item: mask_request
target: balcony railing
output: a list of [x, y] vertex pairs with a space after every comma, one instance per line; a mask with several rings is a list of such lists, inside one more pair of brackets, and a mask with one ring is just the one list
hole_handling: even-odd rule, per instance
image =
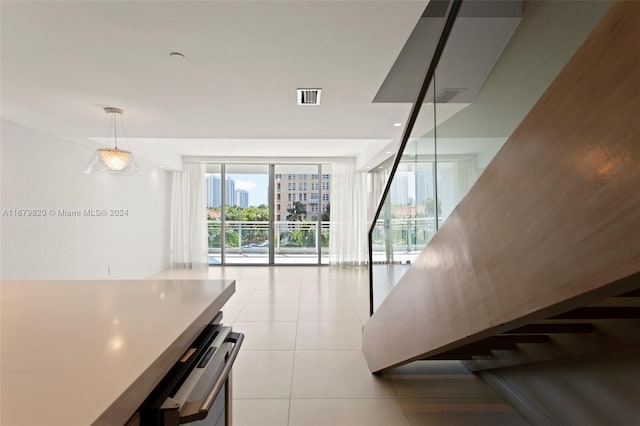
[[437, 231], [436, 223], [436, 219], [432, 217], [424, 217], [420, 218], [408, 218], [378, 219], [371, 234], [372, 242], [372, 257], [373, 263], [383, 263], [387, 264], [412, 262]]
[[[275, 221], [274, 226], [274, 248], [275, 254], [317, 254], [319, 241], [321, 253], [328, 253], [329, 245], [329, 234], [330, 222], [295, 221]], [[225, 252], [231, 254], [254, 253], [258, 254], [262, 253], [266, 255], [269, 251], [269, 221], [231, 221], [227, 220], [225, 224]], [[221, 253], [222, 221], [210, 220], [208, 224], [208, 235], [209, 253]], [[316, 238], [320, 234], [320, 241]]]

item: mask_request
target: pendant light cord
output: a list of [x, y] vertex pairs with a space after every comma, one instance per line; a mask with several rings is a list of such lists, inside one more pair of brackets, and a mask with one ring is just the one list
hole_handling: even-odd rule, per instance
[[113, 122], [114, 140], [115, 149], [117, 150], [118, 149], [117, 140], [117, 127], [116, 114], [114, 113], [112, 113]]

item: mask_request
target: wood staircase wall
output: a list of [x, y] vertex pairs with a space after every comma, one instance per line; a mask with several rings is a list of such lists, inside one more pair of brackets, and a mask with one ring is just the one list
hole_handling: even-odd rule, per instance
[[[464, 349], [475, 342], [573, 310], [604, 298], [634, 290], [634, 281], [624, 279], [640, 272], [640, 48], [640, 2], [616, 1], [502, 148], [473, 187], [363, 329], [363, 350], [371, 371], [377, 372], [418, 359], [433, 358]], [[503, 345], [518, 343], [506, 335], [493, 343]]]

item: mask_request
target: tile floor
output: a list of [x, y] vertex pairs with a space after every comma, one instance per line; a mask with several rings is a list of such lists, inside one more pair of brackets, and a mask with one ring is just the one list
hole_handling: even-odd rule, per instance
[[223, 322], [246, 335], [245, 342], [236, 362], [233, 379], [234, 405], [234, 426], [323, 426], [484, 425], [523, 425], [527, 424], [508, 404], [458, 362], [441, 361], [419, 362], [399, 368], [381, 377], [371, 376], [361, 351], [361, 328], [368, 317], [368, 287], [367, 270], [362, 268], [304, 267], [227, 267], [210, 267], [208, 271], [187, 271], [175, 270], [162, 273], [156, 278], [227, 278], [236, 280], [236, 293], [225, 307]]

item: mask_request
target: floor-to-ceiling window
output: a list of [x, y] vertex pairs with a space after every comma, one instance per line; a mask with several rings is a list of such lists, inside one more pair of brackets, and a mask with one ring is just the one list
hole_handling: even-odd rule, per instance
[[261, 164], [229, 164], [224, 166], [224, 196], [224, 223], [226, 239], [225, 246], [225, 264], [268, 264], [270, 255], [269, 186], [269, 165]]
[[275, 166], [275, 181], [276, 185], [275, 194], [276, 199], [274, 228], [275, 248], [275, 255], [274, 260], [276, 264], [283, 264], [318, 263], [319, 255], [320, 220], [321, 182], [319, 172], [320, 165], [302, 165], [284, 164]]
[[222, 187], [221, 170], [222, 166], [219, 164], [206, 164], [205, 183], [207, 214], [208, 252], [208, 264], [222, 264], [222, 245], [224, 240], [223, 236], [222, 221]]
[[208, 164], [206, 178], [209, 254], [209, 264], [281, 264], [328, 264], [330, 212], [330, 188], [331, 182], [330, 165], [315, 164]]

